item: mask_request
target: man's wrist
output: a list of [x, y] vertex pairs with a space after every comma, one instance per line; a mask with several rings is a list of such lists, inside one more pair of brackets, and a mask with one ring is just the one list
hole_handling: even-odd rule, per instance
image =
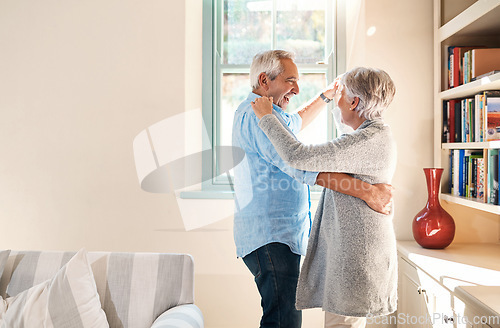
[[324, 93], [321, 93], [320, 96], [322, 100], [326, 103], [328, 103], [332, 101], [333, 99], [328, 98]]
[[363, 200], [368, 203], [373, 197], [374, 193], [374, 188], [372, 184], [366, 183], [366, 185], [364, 184], [362, 184], [361, 188], [362, 192], [361, 193], [362, 197], [359, 197]]

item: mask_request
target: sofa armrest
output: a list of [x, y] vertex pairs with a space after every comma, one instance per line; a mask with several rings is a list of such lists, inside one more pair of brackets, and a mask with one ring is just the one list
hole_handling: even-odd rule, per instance
[[175, 327], [180, 328], [204, 328], [204, 321], [202, 313], [200, 309], [196, 305], [192, 304], [185, 304], [183, 305], [176, 306], [166, 311], [159, 316], [154, 322], [151, 328]]

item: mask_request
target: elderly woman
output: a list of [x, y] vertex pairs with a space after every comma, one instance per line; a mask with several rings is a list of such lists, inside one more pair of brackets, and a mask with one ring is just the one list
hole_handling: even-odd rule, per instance
[[[324, 188], [318, 207], [313, 225], [305, 259], [302, 268], [297, 289], [296, 308], [301, 309], [320, 307], [325, 311], [325, 327], [365, 327], [366, 317], [390, 314], [396, 310], [397, 296], [397, 267], [396, 242], [392, 222], [393, 214], [385, 215], [375, 212], [359, 199]], [[258, 98], [252, 105], [255, 113], [260, 120], [259, 125], [273, 144], [281, 157], [293, 167], [303, 170], [316, 171], [344, 172], [371, 184], [380, 183], [390, 184], [395, 168], [396, 150], [390, 129], [382, 120], [382, 114], [394, 97], [395, 87], [392, 80], [387, 73], [381, 70], [368, 68], [355, 68], [342, 76], [336, 85], [335, 99], [343, 123], [356, 130], [324, 144], [314, 145], [305, 145], [296, 140], [281, 124], [272, 113], [272, 100], [266, 97]]]

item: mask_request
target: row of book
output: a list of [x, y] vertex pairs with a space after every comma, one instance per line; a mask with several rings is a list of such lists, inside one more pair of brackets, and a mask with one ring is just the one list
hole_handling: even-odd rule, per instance
[[500, 72], [500, 48], [470, 47], [452, 46], [448, 48], [448, 87], [453, 88], [470, 82], [483, 77]]
[[446, 143], [461, 142], [481, 142], [495, 140], [500, 140], [500, 90], [494, 90], [492, 91], [485, 91], [468, 98], [447, 100], [443, 101], [443, 127], [442, 142]]
[[491, 149], [483, 151], [463, 150], [450, 150], [450, 178], [449, 191], [451, 195], [465, 197], [475, 199], [487, 203], [499, 205], [499, 179], [498, 175], [499, 171], [499, 149]]

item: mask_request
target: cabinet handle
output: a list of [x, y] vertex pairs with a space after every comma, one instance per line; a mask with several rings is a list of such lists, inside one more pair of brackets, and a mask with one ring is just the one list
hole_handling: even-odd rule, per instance
[[449, 317], [446, 315], [444, 315], [443, 320], [446, 323], [453, 323], [454, 321], [453, 316]]
[[429, 301], [428, 296], [425, 289], [421, 287], [418, 287], [417, 291], [419, 295], [423, 295], [424, 297], [425, 302], [428, 303]]

